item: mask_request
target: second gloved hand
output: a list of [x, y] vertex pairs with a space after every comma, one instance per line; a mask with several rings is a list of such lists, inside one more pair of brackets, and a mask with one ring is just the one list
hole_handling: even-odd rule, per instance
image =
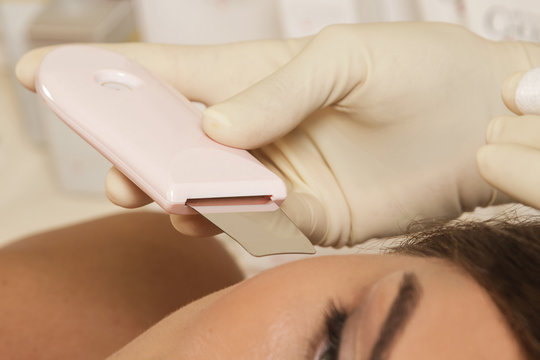
[[499, 116], [490, 122], [487, 133], [487, 145], [483, 146], [478, 153], [478, 164], [481, 174], [490, 184], [521, 202], [534, 207], [540, 210], [540, 67], [526, 73], [519, 72], [508, 78], [503, 87], [503, 98], [509, 109], [519, 116]]
[[[370, 238], [401, 234], [412, 220], [437, 217], [453, 218], [470, 209], [507, 198], [493, 199], [493, 190], [479, 175], [475, 162], [475, 152], [484, 142], [485, 129], [490, 119], [506, 111], [498, 93], [504, 78], [517, 71], [526, 70], [540, 63], [540, 47], [523, 43], [495, 43], [481, 38], [457, 26], [437, 24], [403, 23], [398, 24], [342, 25], [329, 27], [314, 37], [287, 41], [259, 41], [209, 47], [189, 47], [140, 44], [108, 45], [113, 49], [138, 61], [193, 100], [204, 102], [210, 106], [204, 114], [203, 127], [211, 138], [226, 145], [248, 149], [286, 181], [290, 194], [282, 207], [313, 243], [328, 246], [350, 245]], [[149, 199], [114, 169], [108, 177], [107, 186], [110, 199], [123, 206], [140, 206]], [[215, 229], [199, 216], [173, 216], [173, 225], [184, 233], [205, 235]], [[36, 67], [45, 49], [26, 55], [19, 64], [18, 75], [22, 82], [31, 88]]]

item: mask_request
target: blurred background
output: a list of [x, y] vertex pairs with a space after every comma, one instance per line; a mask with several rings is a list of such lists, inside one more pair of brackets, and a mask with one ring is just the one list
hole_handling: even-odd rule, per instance
[[0, 245], [27, 234], [107, 214], [124, 211], [108, 203], [103, 192], [103, 182], [109, 164], [43, 107], [34, 94], [22, 88], [14, 79], [14, 67], [18, 58], [30, 49], [45, 45], [75, 42], [101, 42], [142, 41], [168, 43], [201, 44], [229, 42], [248, 39], [296, 37], [315, 33], [328, 24], [391, 21], [440, 21], [461, 24], [483, 36], [493, 39], [519, 39], [540, 42], [540, 1], [536, 0], [130, 0], [0, 0]]

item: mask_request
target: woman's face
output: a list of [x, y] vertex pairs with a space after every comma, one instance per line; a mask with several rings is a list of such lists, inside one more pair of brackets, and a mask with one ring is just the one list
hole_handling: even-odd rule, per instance
[[[518, 346], [500, 313], [483, 289], [459, 269], [439, 260], [392, 255], [316, 257], [270, 270], [239, 284], [201, 299], [175, 312], [112, 357], [116, 359], [277, 359], [284, 360], [347, 359], [517, 359], [522, 357]], [[330, 347], [339, 345], [339, 357], [333, 357]]]

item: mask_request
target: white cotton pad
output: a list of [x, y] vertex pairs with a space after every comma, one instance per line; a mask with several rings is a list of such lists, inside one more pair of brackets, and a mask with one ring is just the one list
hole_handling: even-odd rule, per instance
[[540, 68], [536, 68], [527, 72], [520, 81], [516, 90], [515, 101], [518, 108], [523, 114], [529, 114], [540, 115]]

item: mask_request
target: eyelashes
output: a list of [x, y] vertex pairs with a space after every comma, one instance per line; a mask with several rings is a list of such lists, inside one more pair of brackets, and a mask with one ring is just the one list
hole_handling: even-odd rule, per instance
[[[316, 355], [315, 360], [337, 360], [341, 341], [341, 337], [344, 326], [348, 316], [347, 312], [341, 307], [337, 306], [335, 302], [331, 301], [328, 307], [325, 318], [324, 325], [325, 333], [324, 348], [321, 353]], [[321, 345], [317, 346], [321, 348]]]
[[330, 303], [328, 314], [327, 312], [325, 323], [328, 335], [328, 350], [333, 354], [336, 359], [338, 354], [341, 340], [342, 331], [348, 315], [345, 310], [339, 307], [333, 302]]

